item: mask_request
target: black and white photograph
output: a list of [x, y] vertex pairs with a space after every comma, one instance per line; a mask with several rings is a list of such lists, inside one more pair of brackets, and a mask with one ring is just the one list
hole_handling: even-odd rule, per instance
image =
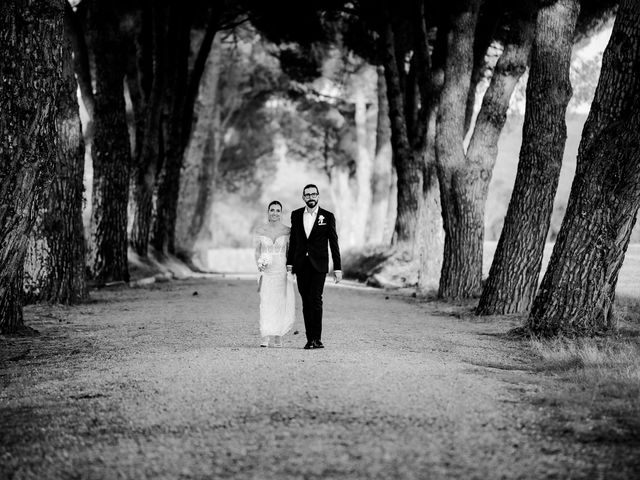
[[0, 479], [13, 480], [449, 480], [631, 480], [640, 478], [640, 88], [640, 0], [0, 0]]

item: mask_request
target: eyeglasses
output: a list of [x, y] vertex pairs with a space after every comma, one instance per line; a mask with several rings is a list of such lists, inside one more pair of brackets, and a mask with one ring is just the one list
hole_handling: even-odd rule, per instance
[[318, 193], [312, 193], [310, 194], [303, 194], [303, 197], [309, 199], [307, 198], [312, 198], [314, 199], [318, 197]]

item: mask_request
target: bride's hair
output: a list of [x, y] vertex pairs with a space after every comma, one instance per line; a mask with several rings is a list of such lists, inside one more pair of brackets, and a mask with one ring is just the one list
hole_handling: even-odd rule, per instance
[[279, 201], [275, 200], [271, 202], [270, 202], [267, 208], [268, 211], [272, 205], [276, 205], [280, 206], [280, 207], [282, 211], [283, 207], [281, 203]]

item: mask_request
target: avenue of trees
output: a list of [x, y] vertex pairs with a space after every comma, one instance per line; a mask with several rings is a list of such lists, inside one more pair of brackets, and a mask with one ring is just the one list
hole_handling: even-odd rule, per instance
[[[101, 0], [6, 0], [0, 8], [0, 62], [2, 66], [0, 129], [0, 331], [7, 334], [25, 330], [21, 307], [31, 301], [75, 304], [87, 300], [89, 287], [129, 281], [128, 251], [143, 257], [176, 255], [193, 264], [198, 254], [198, 241], [208, 227], [216, 184], [258, 185], [257, 166], [274, 161], [283, 144], [289, 157], [321, 167], [329, 179], [329, 194], [343, 223], [340, 236], [344, 247], [376, 247], [378, 275], [395, 276], [420, 290], [436, 287], [439, 299], [452, 300], [478, 297], [477, 315], [526, 314], [525, 328], [535, 336], [590, 335], [615, 329], [614, 301], [616, 284], [640, 204], [640, 4], [634, 0], [529, 0], [521, 2], [486, 0], [317, 1]], [[581, 141], [567, 209], [544, 278], [539, 279], [567, 136], [565, 114], [573, 92], [569, 76], [573, 47], [613, 18], [613, 29]], [[485, 207], [500, 137], [517, 80], [528, 70], [525, 116], [515, 184], [488, 279], [482, 279]], [[85, 158], [91, 159], [92, 173], [90, 223], [83, 226], [83, 185]], [[481, 98], [476, 98], [482, 81], [489, 83]], [[81, 124], [80, 108], [89, 119]]]

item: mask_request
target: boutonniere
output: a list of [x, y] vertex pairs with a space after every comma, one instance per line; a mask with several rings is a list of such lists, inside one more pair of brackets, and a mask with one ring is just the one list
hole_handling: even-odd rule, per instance
[[326, 225], [325, 220], [324, 222], [325, 217], [323, 215], [319, 215], [318, 220], [318, 225]]

